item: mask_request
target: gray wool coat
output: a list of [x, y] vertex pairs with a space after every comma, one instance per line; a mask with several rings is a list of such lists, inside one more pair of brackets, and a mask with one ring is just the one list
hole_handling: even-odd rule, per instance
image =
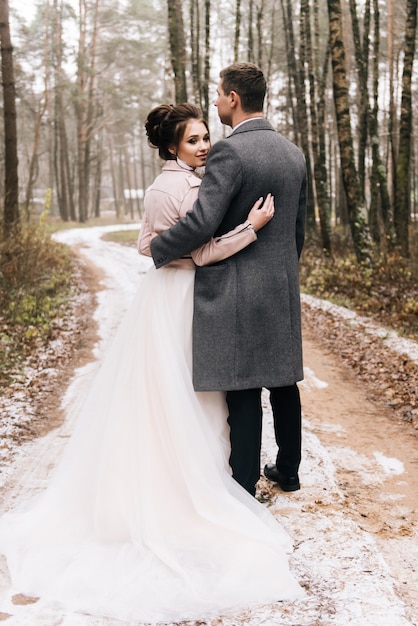
[[277, 387], [290, 385], [303, 379], [300, 300], [298, 262], [304, 240], [306, 205], [306, 167], [303, 155], [297, 147], [275, 131], [266, 119], [255, 119], [243, 123], [227, 138], [216, 143], [209, 153], [206, 170], [194, 208], [174, 226], [153, 239], [151, 248], [155, 266], [159, 268], [197, 248], [213, 236], [224, 234], [245, 220], [252, 204], [270, 191], [275, 197], [275, 216], [258, 234], [258, 240], [237, 254], [218, 263], [196, 269], [193, 332], [193, 382], [196, 391], [223, 390], [236, 390], [260, 387]]

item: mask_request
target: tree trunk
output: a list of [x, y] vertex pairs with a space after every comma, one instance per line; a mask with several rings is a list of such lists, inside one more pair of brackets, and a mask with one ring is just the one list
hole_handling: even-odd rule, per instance
[[78, 200], [79, 204], [78, 211], [79, 221], [84, 223], [87, 219], [87, 182], [85, 164], [85, 160], [87, 136], [87, 114], [86, 91], [87, 53], [86, 30], [87, 32], [87, 7], [86, 0], [79, 0], [79, 43], [77, 62], [77, 93], [75, 106], [77, 121], [77, 155], [78, 191]]
[[[265, 74], [266, 76], [267, 85], [271, 84], [273, 61], [274, 52], [275, 48], [274, 44], [275, 40], [276, 18], [276, 3], [273, 3], [268, 21], [270, 29], [268, 34], [270, 41], [270, 43], [267, 55], [266, 68]], [[266, 101], [266, 113], [268, 119], [271, 115], [271, 92], [269, 88], [267, 88]]]
[[77, 63], [77, 92], [75, 106], [77, 121], [77, 161], [79, 212], [79, 221], [84, 222], [88, 219], [89, 211], [89, 184], [90, 152], [93, 133], [95, 95], [94, 91], [96, 76], [96, 71], [95, 67], [98, 30], [98, 16], [99, 0], [95, 0], [91, 15], [92, 33], [90, 45], [87, 41], [88, 24], [89, 24], [88, 4], [87, 0], [79, 0], [79, 45]]
[[254, 53], [254, 48], [253, 25], [254, 3], [254, 0], [249, 0], [248, 21], [248, 25], [247, 48], [247, 61], [253, 63], [255, 58]]
[[[296, 108], [299, 124], [301, 140], [301, 145], [306, 161], [308, 179], [307, 188], [307, 230], [311, 232], [316, 231], [315, 206], [315, 196], [313, 182], [311, 156], [309, 145], [308, 111], [306, 99], [306, 72], [305, 68], [306, 60], [306, 14], [309, 13], [309, 0], [301, 0], [300, 5], [300, 43], [298, 69], [295, 74], [295, 78], [297, 81], [296, 91], [297, 97]], [[291, 0], [288, 0], [288, 25], [291, 21]], [[297, 67], [296, 61], [295, 66]]]
[[95, 86], [96, 80], [96, 61], [97, 51], [98, 29], [98, 18], [99, 0], [95, 0], [93, 9], [92, 32], [91, 42], [89, 48], [89, 62], [88, 81], [86, 85], [87, 90], [86, 123], [86, 139], [85, 146], [84, 163], [86, 186], [86, 198], [85, 202], [87, 209], [87, 215], [88, 217], [89, 199], [90, 159], [91, 147], [93, 136], [94, 125], [97, 120], [98, 112], [101, 111], [101, 106], [96, 106]]
[[[54, 0], [53, 13], [53, 25], [54, 41], [53, 52], [54, 74], [54, 161], [55, 183], [58, 206], [60, 217], [67, 222], [71, 214], [71, 219], [76, 220], [73, 198], [70, 200], [70, 190], [68, 174], [66, 163], [66, 152], [67, 147], [64, 112], [62, 76], [63, 76], [62, 67], [63, 44], [62, 43], [62, 1]], [[70, 212], [70, 207], [71, 201], [73, 209]]]
[[360, 187], [363, 199], [365, 198], [365, 181], [366, 179], [365, 162], [368, 132], [369, 99], [368, 84], [369, 52], [370, 12], [370, 0], [366, 0], [364, 14], [363, 37], [363, 44], [361, 40], [357, 11], [356, 0], [350, 0], [350, 8], [357, 73], [359, 81], [359, 92], [360, 96], [359, 109], [358, 136], [358, 174]]
[[234, 62], [238, 62], [239, 58], [239, 42], [240, 38], [241, 18], [241, 0], [236, 0], [235, 28], [234, 35]]
[[[284, 28], [286, 54], [288, 70], [287, 74], [288, 78], [287, 85], [287, 90], [288, 108], [291, 113], [293, 135], [293, 139], [296, 144], [300, 145], [300, 130], [296, 103], [298, 102], [299, 96], [299, 80], [296, 67], [296, 58], [294, 53], [295, 47], [295, 41], [293, 27], [293, 19], [289, 5], [285, 6], [285, 0], [281, 0], [281, 5]], [[290, 16], [288, 13], [288, 8], [290, 11]]]
[[407, 0], [407, 11], [405, 35], [404, 62], [402, 81], [402, 92], [399, 139], [399, 147], [396, 180], [394, 219], [397, 243], [403, 256], [409, 257], [409, 231], [410, 209], [410, 169], [411, 147], [412, 117], [412, 102], [411, 87], [415, 45], [417, 17], [417, 0]]
[[[139, 142], [139, 148], [141, 168], [141, 187], [143, 191], [143, 195], [148, 185], [147, 184], [145, 168], [144, 142], [142, 137], [140, 137]], [[142, 196], [141, 207], [141, 212], [140, 217], [142, 217], [143, 213], [143, 198]]]
[[[305, 156], [308, 176], [307, 191], [307, 225], [308, 231], [315, 229], [314, 197], [314, 193], [312, 181], [312, 173], [308, 134], [308, 123], [305, 88], [305, 71], [304, 67], [305, 55], [305, 44], [303, 32], [305, 28], [304, 22], [301, 15], [301, 42], [299, 64], [296, 59], [295, 50], [295, 40], [293, 26], [293, 13], [291, 0], [286, 0], [286, 7], [283, 0], [282, 1], [282, 7], [283, 17], [286, 33], [286, 44], [289, 74], [291, 78], [291, 82], [289, 85], [289, 96], [292, 100], [292, 109], [294, 116], [293, 121], [295, 129], [295, 141], [301, 148]], [[302, 2], [301, 4], [301, 14], [303, 10]]]
[[124, 151], [123, 147], [119, 147], [118, 154], [118, 170], [119, 174], [118, 178], [119, 192], [119, 196], [122, 201], [122, 214], [124, 218], [128, 212], [127, 208], [128, 206], [127, 200], [125, 195], [125, 191], [127, 184], [125, 180], [126, 174], [126, 165], [124, 157]]
[[[60, 132], [61, 157], [64, 162], [66, 182], [68, 193], [70, 215], [71, 221], [76, 221], [77, 217], [75, 204], [74, 177], [71, 170], [70, 156], [68, 148], [67, 134], [63, 116]], [[63, 111], [61, 115], [64, 115]]]
[[45, 70], [44, 79], [44, 87], [43, 100], [40, 104], [39, 110], [35, 122], [35, 129], [33, 147], [29, 167], [28, 181], [27, 182], [25, 204], [25, 211], [28, 218], [29, 216], [29, 210], [32, 199], [33, 187], [35, 180], [35, 168], [38, 156], [38, 152], [41, 132], [42, 121], [47, 110], [49, 102], [49, 15], [49, 1], [47, 1], [45, 8], [45, 32], [44, 55], [44, 66]]
[[366, 211], [360, 188], [358, 176], [355, 163], [348, 94], [348, 83], [346, 73], [345, 51], [343, 41], [342, 18], [340, 0], [327, 0], [329, 18], [333, 79], [333, 91], [336, 115], [340, 154], [341, 170], [347, 203], [347, 208], [352, 238], [357, 259], [361, 263], [371, 261], [371, 245], [369, 232], [366, 220]]
[[[320, 140], [320, 134], [325, 135], [324, 113], [325, 105], [325, 90], [327, 71], [329, 60], [329, 45], [327, 47], [323, 69], [323, 76], [317, 81], [315, 77], [315, 66], [313, 52], [309, 1], [305, 8], [306, 59], [308, 72], [311, 131], [311, 142], [313, 158], [313, 173], [315, 182], [316, 198], [319, 216], [322, 244], [322, 249], [331, 256], [331, 236], [330, 203], [327, 179], [326, 161], [325, 142]], [[316, 89], [317, 82], [319, 89], [319, 98]]]
[[187, 95], [186, 74], [185, 70], [186, 66], [186, 52], [181, 0], [167, 0], [168, 8], [168, 22], [171, 58], [171, 62], [174, 74], [175, 92], [175, 99], [177, 103], [187, 102]]
[[94, 179], [94, 183], [93, 200], [94, 198], [93, 206], [94, 216], [99, 219], [100, 215], [101, 195], [102, 171], [102, 163], [104, 159], [103, 150], [103, 138], [104, 130], [105, 129], [101, 128], [98, 137], [96, 151], [97, 149], [96, 164], [95, 175]]
[[260, 68], [263, 68], [264, 64], [263, 44], [264, 18], [264, 14], [265, 4], [264, 0], [261, 0], [259, 7], [257, 7], [257, 52], [258, 50], [257, 59], [257, 63]]
[[390, 246], [394, 244], [393, 220], [388, 190], [386, 169], [382, 160], [379, 133], [379, 81], [380, 41], [380, 21], [379, 0], [373, 0], [374, 25], [373, 50], [373, 106], [369, 116], [369, 132], [372, 151], [371, 201], [369, 222], [372, 236], [374, 240], [378, 243], [380, 242], [380, 221], [382, 222], [384, 233]]
[[123, 152], [122, 159], [124, 163], [124, 169], [126, 177], [126, 182], [128, 194], [128, 198], [127, 205], [129, 208], [129, 215], [131, 220], [135, 219], [134, 218], [134, 208], [133, 187], [131, 179], [130, 161], [127, 146], [125, 146]]
[[132, 145], [133, 165], [134, 163], [133, 170], [133, 183], [136, 191], [135, 200], [136, 208], [138, 216], [140, 220], [142, 216], [142, 203], [141, 205], [142, 200], [140, 196], [140, 192], [141, 186], [139, 180], [138, 164], [136, 138], [134, 134], [132, 137]]
[[201, 74], [200, 51], [200, 17], [199, 0], [190, 0], [190, 38], [191, 60], [191, 69], [193, 90], [196, 103], [202, 108], [202, 87]]
[[4, 225], [4, 235], [8, 236], [12, 230], [19, 222], [18, 185], [17, 127], [16, 120], [15, 86], [13, 62], [13, 49], [11, 41], [9, 22], [9, 7], [8, 0], [0, 0], [0, 36], [3, 95], [4, 134], [5, 148], [5, 188], [3, 221]]
[[210, 0], [205, 0], [205, 47], [204, 70], [204, 79], [202, 87], [202, 110], [204, 119], [209, 120], [209, 113], [210, 101], [209, 94], [210, 72], [210, 66], [211, 50], [210, 43], [211, 27], [210, 22], [211, 4]]
[[388, 128], [388, 167], [389, 193], [393, 203], [395, 198], [396, 178], [397, 152], [397, 134], [396, 121], [397, 117], [396, 110], [394, 82], [394, 17], [394, 0], [388, 0], [388, 34], [387, 38], [388, 58], [389, 84], [389, 105]]
[[118, 183], [118, 179], [116, 171], [115, 158], [115, 151], [112, 137], [113, 136], [109, 135], [109, 146], [110, 168], [111, 174], [114, 203], [115, 212], [118, 219], [123, 219], [123, 210], [122, 201], [120, 197], [120, 191]]

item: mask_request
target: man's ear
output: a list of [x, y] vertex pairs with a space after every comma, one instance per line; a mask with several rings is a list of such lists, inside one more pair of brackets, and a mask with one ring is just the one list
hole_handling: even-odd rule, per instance
[[229, 94], [231, 108], [238, 108], [236, 107], [240, 105], [240, 97], [238, 93], [232, 90], [231, 90]]

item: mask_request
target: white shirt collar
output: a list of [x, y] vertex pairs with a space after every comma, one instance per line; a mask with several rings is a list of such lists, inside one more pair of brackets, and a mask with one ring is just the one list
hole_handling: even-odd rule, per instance
[[261, 116], [257, 116], [259, 117], [254, 117], [246, 119], [241, 122], [234, 127], [232, 131], [233, 132], [241, 126], [246, 123], [251, 121], [261, 119], [265, 119]]

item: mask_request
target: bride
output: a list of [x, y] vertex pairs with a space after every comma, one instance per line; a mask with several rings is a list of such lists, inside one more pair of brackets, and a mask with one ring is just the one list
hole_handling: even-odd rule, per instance
[[[248, 220], [223, 237], [209, 242], [188, 257], [157, 271], [151, 267], [133, 301], [94, 380], [66, 450], [46, 490], [27, 504], [4, 515], [0, 522], [0, 550], [6, 557], [15, 591], [57, 602], [67, 609], [120, 619], [154, 623], [205, 618], [263, 603], [302, 597], [303, 592], [289, 571], [286, 553], [292, 549], [289, 537], [269, 512], [230, 476], [226, 402], [222, 392], [194, 393], [191, 376], [191, 330], [193, 307], [194, 265], [215, 262], [251, 245], [258, 245], [255, 232], [273, 216], [273, 200], [268, 198], [262, 207], [260, 199], [249, 213]], [[166, 161], [162, 171], [145, 195], [145, 217], [138, 244], [140, 252], [147, 254], [153, 233], [165, 229], [191, 209], [200, 183], [194, 168], [204, 165], [210, 145], [208, 128], [194, 105], [160, 106], [149, 113], [146, 126], [149, 141]]]

